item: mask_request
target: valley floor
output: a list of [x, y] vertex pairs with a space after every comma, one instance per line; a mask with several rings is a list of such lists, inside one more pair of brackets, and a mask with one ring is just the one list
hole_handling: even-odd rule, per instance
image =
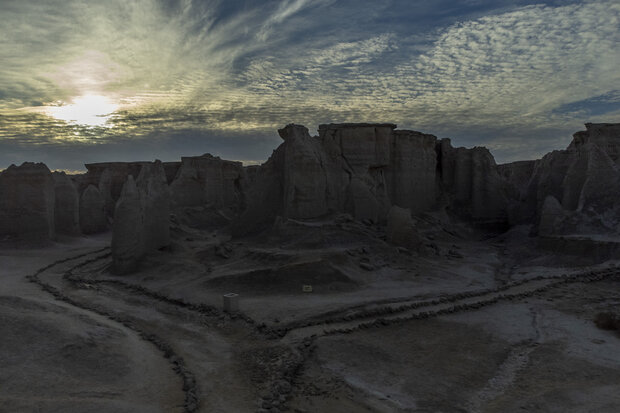
[[[109, 236], [71, 239], [40, 250], [0, 249], [0, 412], [176, 412], [518, 412], [616, 412], [620, 410], [620, 334], [597, 328], [593, 321], [598, 313], [620, 309], [620, 269], [614, 261], [577, 266], [576, 259], [543, 253], [522, 227], [496, 237], [484, 237], [464, 227], [443, 228], [434, 224], [422, 229], [425, 244], [418, 252], [386, 245], [381, 227], [338, 219], [329, 221], [290, 222], [265, 235], [233, 241], [223, 232], [174, 227], [171, 250], [151, 254], [138, 273], [123, 277], [110, 274]], [[223, 293], [239, 293], [241, 313], [231, 315], [221, 312]]]

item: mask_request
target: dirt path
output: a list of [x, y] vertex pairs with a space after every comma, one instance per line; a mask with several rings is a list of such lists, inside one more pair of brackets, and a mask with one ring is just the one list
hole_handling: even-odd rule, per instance
[[613, 268], [577, 274], [547, 277], [542, 277], [510, 283], [501, 288], [490, 289], [447, 296], [425, 301], [407, 300], [380, 305], [372, 304], [319, 322], [315, 320], [286, 327], [280, 333], [293, 343], [305, 337], [314, 337], [328, 335], [348, 333], [361, 328], [369, 328], [417, 319], [423, 319], [441, 315], [473, 310], [502, 301], [518, 299], [533, 295], [567, 283], [584, 282], [592, 282], [619, 275], [620, 270]]

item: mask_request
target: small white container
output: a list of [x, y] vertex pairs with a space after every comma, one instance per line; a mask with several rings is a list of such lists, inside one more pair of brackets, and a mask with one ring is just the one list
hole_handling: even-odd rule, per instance
[[230, 293], [223, 295], [223, 311], [229, 313], [235, 313], [239, 311], [239, 295], [235, 293]]

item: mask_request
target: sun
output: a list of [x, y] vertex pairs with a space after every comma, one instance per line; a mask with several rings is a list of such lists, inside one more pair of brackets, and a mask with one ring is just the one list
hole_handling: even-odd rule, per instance
[[45, 109], [47, 114], [57, 119], [70, 123], [95, 127], [105, 127], [113, 112], [117, 110], [119, 106], [103, 95], [87, 94], [82, 96], [74, 98], [71, 103], [58, 106], [49, 106]]

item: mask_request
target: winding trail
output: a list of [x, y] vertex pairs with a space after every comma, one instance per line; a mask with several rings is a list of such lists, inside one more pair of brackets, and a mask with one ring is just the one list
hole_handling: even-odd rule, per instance
[[175, 373], [180, 376], [183, 381], [183, 389], [185, 396], [184, 411], [188, 413], [196, 412], [198, 407], [198, 400], [194, 375], [186, 366], [182, 358], [178, 357], [169, 345], [159, 337], [149, 334], [133, 325], [127, 318], [120, 315], [111, 313], [86, 302], [78, 300], [66, 294], [66, 288], [48, 281], [59, 277], [51, 270], [60, 265], [81, 259], [83, 260], [72, 268], [78, 267], [109, 257], [109, 252], [102, 255], [95, 255], [109, 250], [109, 246], [99, 249], [55, 261], [27, 276], [27, 280], [38, 285], [45, 291], [51, 294], [56, 299], [76, 307], [105, 317], [137, 333], [142, 339], [151, 343], [162, 352], [164, 357], [169, 360]]
[[540, 276], [535, 278], [510, 283], [500, 288], [489, 289], [444, 296], [431, 300], [422, 301], [405, 299], [383, 305], [369, 304], [364, 307], [337, 317], [333, 317], [320, 321], [313, 320], [308, 322], [296, 323], [285, 327], [279, 331], [280, 335], [293, 342], [306, 337], [315, 337], [338, 334], [347, 334], [359, 329], [372, 328], [418, 319], [424, 319], [444, 315], [474, 310], [503, 301], [522, 299], [568, 283], [584, 283], [593, 282], [620, 275], [620, 269], [610, 268], [597, 271], [591, 271], [575, 274], [544, 277]]

